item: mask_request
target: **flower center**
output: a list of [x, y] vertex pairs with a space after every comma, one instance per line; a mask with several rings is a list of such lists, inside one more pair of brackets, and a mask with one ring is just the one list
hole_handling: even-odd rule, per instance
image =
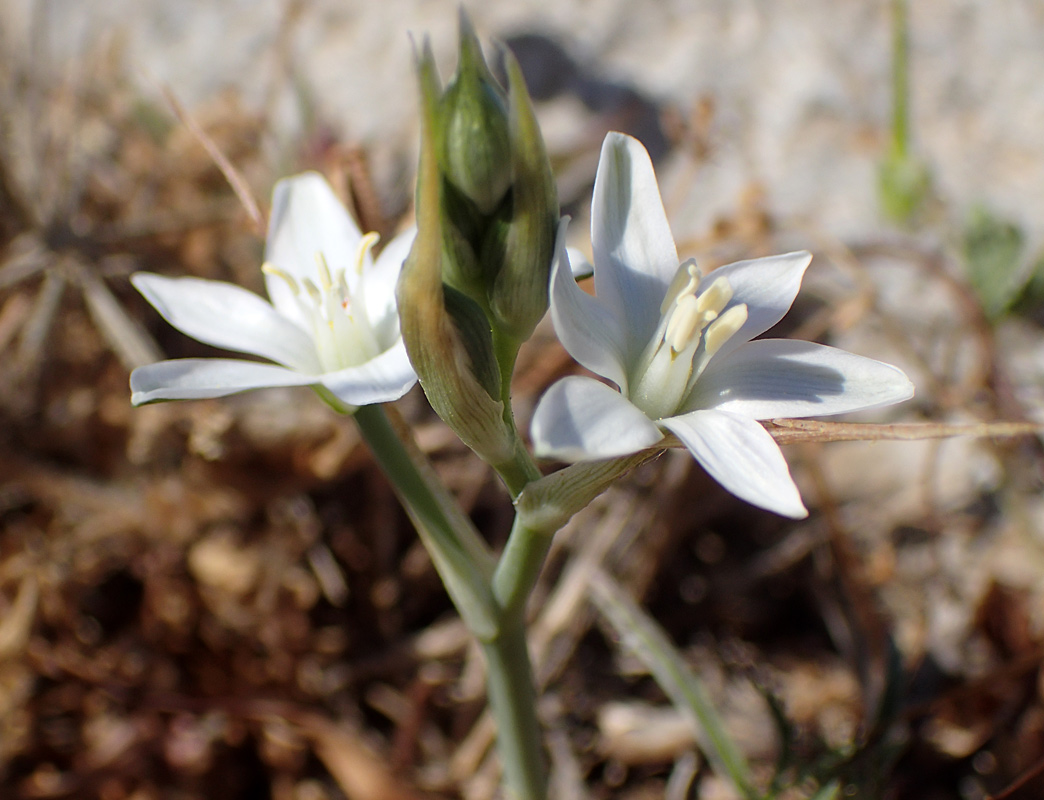
[[733, 294], [732, 287], [724, 276], [717, 277], [702, 292], [698, 293], [703, 277], [693, 260], [681, 264], [661, 303], [661, 322], [630, 377], [630, 400], [653, 420], [671, 416], [678, 411], [711, 358], [746, 322], [748, 311], [746, 304], [728, 306]]
[[379, 239], [378, 234], [370, 232], [361, 238], [353, 267], [355, 279], [350, 289], [346, 267], [340, 267], [332, 272], [322, 252], [315, 252], [317, 282], [308, 276], [298, 281], [292, 275], [270, 263], [263, 264], [262, 272], [282, 278], [289, 286], [304, 318], [310, 326], [320, 363], [325, 371], [330, 372], [364, 363], [379, 355], [380, 351], [376, 333], [367, 312], [364, 289], [365, 279], [364, 267], [369, 259], [370, 251]]

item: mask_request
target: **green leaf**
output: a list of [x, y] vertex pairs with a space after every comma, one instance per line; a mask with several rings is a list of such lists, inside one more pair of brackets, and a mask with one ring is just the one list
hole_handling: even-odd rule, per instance
[[994, 214], [984, 207], [978, 206], [972, 210], [963, 233], [963, 251], [968, 278], [987, 316], [994, 320], [1003, 315], [1021, 294], [1032, 274], [1025, 266], [1023, 257], [1024, 239], [1022, 231], [1012, 223]]

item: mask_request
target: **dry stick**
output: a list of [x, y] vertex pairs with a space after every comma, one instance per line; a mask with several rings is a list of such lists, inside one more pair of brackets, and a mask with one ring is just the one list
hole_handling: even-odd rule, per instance
[[183, 107], [168, 87], [164, 86], [162, 90], [165, 97], [172, 107], [177, 117], [190, 131], [205, 149], [228, 182], [247, 213], [258, 235], [263, 235], [265, 228], [265, 222], [258, 205], [251, 193], [248, 184], [241, 174], [189, 113]]
[[773, 419], [765, 426], [778, 444], [789, 444], [799, 442], [824, 442], [870, 440], [875, 441], [898, 440], [909, 441], [967, 436], [978, 437], [1014, 437], [1040, 434], [1044, 429], [1044, 424], [1028, 422], [991, 422], [964, 424], [934, 423], [902, 423], [892, 424], [828, 422], [804, 419]]

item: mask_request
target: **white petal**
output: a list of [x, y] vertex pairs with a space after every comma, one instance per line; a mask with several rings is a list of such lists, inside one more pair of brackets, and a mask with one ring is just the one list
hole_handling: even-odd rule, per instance
[[616, 318], [605, 304], [583, 291], [573, 278], [566, 249], [564, 245], [566, 220], [564, 218], [559, 228], [555, 256], [551, 270], [550, 309], [555, 330], [565, 349], [581, 364], [590, 370], [616, 383], [622, 390], [626, 391], [626, 370], [624, 359], [626, 344], [625, 320]]
[[800, 288], [803, 276], [813, 256], [806, 250], [792, 253], [738, 262], [724, 266], [710, 273], [704, 284], [708, 288], [719, 275], [727, 278], [733, 291], [729, 307], [745, 303], [749, 309], [746, 322], [718, 353], [719, 357], [766, 331], [778, 322], [789, 310]]
[[279, 366], [254, 362], [223, 359], [179, 359], [159, 362], [135, 369], [130, 376], [133, 405], [139, 405], [164, 400], [216, 398], [248, 390], [264, 388], [310, 385], [318, 381], [317, 376], [298, 373]]
[[697, 383], [689, 406], [695, 408], [715, 408], [758, 419], [785, 417], [825, 416], [894, 404], [913, 397], [914, 387], [902, 371], [890, 365], [834, 348], [805, 341], [770, 339], [748, 342], [723, 358], [715, 357]]
[[[322, 252], [331, 271], [354, 268], [362, 236], [357, 226], [324, 178], [317, 173], [311, 172], [278, 181], [274, 188], [265, 256], [265, 260], [298, 280], [309, 278], [315, 282], [318, 276], [316, 254]], [[299, 319], [299, 311], [288, 284], [280, 277], [266, 274], [266, 287], [274, 306], [292, 319]]]
[[352, 407], [392, 401], [401, 397], [416, 383], [417, 378], [406, 352], [405, 346], [401, 339], [392, 348], [364, 364], [320, 376], [320, 382], [344, 402]]
[[149, 273], [137, 273], [131, 277], [132, 283], [169, 323], [184, 333], [204, 343], [230, 350], [257, 355], [301, 371], [313, 372], [320, 368], [314, 344], [310, 336], [293, 322], [283, 316], [267, 302], [250, 291], [229, 283], [193, 278], [170, 278]]
[[411, 227], [388, 242], [381, 251], [367, 277], [365, 290], [367, 307], [372, 321], [382, 320], [397, 313], [395, 294], [396, 285], [404, 262], [410, 251], [417, 232], [416, 227]]
[[768, 432], [757, 422], [747, 417], [715, 410], [701, 410], [662, 420], [662, 424], [677, 436], [709, 474], [731, 493], [752, 504], [788, 517], [800, 518], [808, 515], [782, 453]]
[[645, 149], [636, 139], [619, 133], [609, 133], [604, 140], [597, 172], [592, 203], [592, 241], [597, 295], [614, 313], [618, 319], [627, 320], [629, 341], [628, 364], [637, 359], [660, 321], [660, 306], [679, 265], [677, 253], [660, 196], [652, 164]]
[[566, 247], [572, 275], [575, 280], [580, 280], [591, 277], [594, 273], [594, 268], [584, 252], [578, 248], [570, 247]]
[[533, 415], [531, 433], [535, 452], [538, 456], [570, 461], [580, 461], [610, 458], [633, 453], [651, 446], [662, 439], [662, 434], [654, 423], [617, 391], [591, 378], [573, 376], [557, 381], [541, 398]]

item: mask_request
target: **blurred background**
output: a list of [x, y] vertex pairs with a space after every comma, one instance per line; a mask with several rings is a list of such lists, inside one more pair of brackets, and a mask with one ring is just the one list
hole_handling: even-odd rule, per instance
[[[454, 68], [458, 3], [439, 0], [0, 1], [0, 798], [363, 800], [495, 797], [496, 771], [483, 704], [482, 666], [413, 531], [351, 425], [302, 389], [131, 409], [128, 370], [158, 358], [214, 354], [166, 326], [128, 284], [135, 269], [229, 280], [261, 292], [261, 237], [202, 143], [211, 141], [239, 171], [263, 209], [276, 179], [310, 167], [329, 174], [366, 228], [388, 234], [410, 222], [418, 127], [411, 51], [428, 36], [446, 81]], [[465, 5], [483, 40], [511, 48], [522, 65], [538, 110], [576, 247], [587, 249], [587, 207], [601, 140], [609, 129], [638, 135], [653, 155], [680, 252], [707, 266], [804, 247], [816, 254], [799, 300], [776, 334], [815, 339], [901, 365], [918, 385], [914, 401], [861, 420], [960, 422], [1044, 419], [1044, 6], [1037, 0], [919, 0], [910, 6], [883, 0], [645, 0], [524, 0]], [[731, 729], [767, 781], [777, 764], [798, 785], [806, 766], [840, 775], [863, 798], [1033, 798], [1043, 796], [1044, 454], [1037, 438], [795, 445], [786, 452], [813, 515], [787, 522], [727, 496], [683, 454], [671, 452], [616, 485], [560, 534], [532, 613], [556, 796], [563, 798], [729, 798], [727, 786], [703, 769], [687, 722], [584, 600], [592, 568], [606, 568], [662, 623], [721, 706]], [[398, 404], [443, 477], [492, 543], [502, 544], [511, 522], [509, 500], [486, 469], [447, 433], [416, 390]], [[525, 351], [516, 379], [516, 412], [523, 424], [542, 389], [574, 368], [545, 324]]]

